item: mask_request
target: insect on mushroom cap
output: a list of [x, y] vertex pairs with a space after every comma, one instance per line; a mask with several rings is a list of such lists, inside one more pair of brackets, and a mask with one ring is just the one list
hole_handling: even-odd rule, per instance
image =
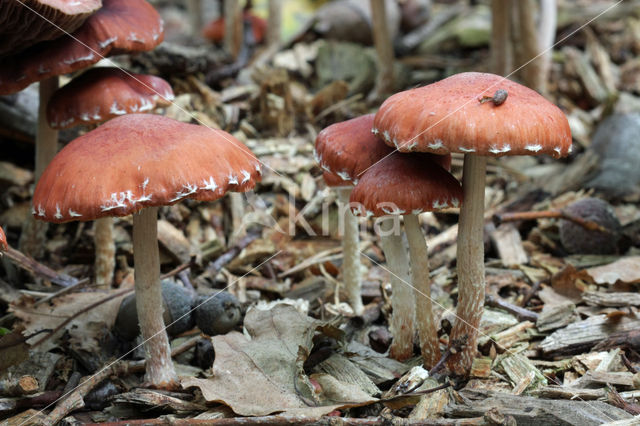
[[[491, 156], [548, 154], [558, 158], [569, 154], [571, 145], [571, 134], [567, 118], [561, 110], [536, 92], [524, 86], [494, 74], [470, 72], [458, 74], [426, 86], [397, 93], [386, 100], [374, 118], [374, 128], [383, 138], [385, 142], [403, 152], [415, 151], [442, 154], [454, 152]], [[489, 98], [493, 102], [484, 102], [483, 98]]]
[[110, 216], [125, 216], [136, 212], [145, 207], [170, 205], [187, 198], [203, 201], [214, 201], [229, 191], [243, 192], [252, 189], [260, 178], [260, 163], [246, 146], [226, 132], [201, 126], [183, 123], [166, 117], [148, 114], [130, 114], [113, 119], [69, 143], [55, 157], [43, 173], [34, 191], [33, 214], [38, 219], [51, 222], [85, 221]]

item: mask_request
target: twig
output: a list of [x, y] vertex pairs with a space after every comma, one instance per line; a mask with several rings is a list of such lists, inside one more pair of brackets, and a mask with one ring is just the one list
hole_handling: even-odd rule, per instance
[[68, 318], [60, 324], [47, 335], [42, 338], [33, 344], [32, 347], [33, 348], [39, 345], [47, 340], [67, 325], [74, 319], [87, 312], [104, 303], [114, 299], [118, 297], [123, 296], [134, 291], [134, 289], [133, 288], [120, 291], [104, 298], [86, 307], [75, 313]]
[[515, 315], [520, 321], [527, 320], [534, 322], [538, 321], [537, 320], [539, 315], [534, 312], [519, 306], [515, 305], [504, 300], [496, 296], [490, 295], [485, 295], [485, 303], [489, 306], [496, 307], [504, 310]]
[[494, 216], [494, 220], [498, 223], [525, 220], [534, 220], [544, 218], [557, 218], [571, 221], [590, 231], [596, 231], [610, 234], [613, 232], [593, 221], [582, 218], [571, 214], [563, 210], [544, 210], [542, 211], [508, 212], [502, 213], [496, 213]]
[[63, 287], [66, 287], [77, 284], [78, 280], [75, 278], [64, 274], [60, 274], [48, 267], [25, 255], [21, 252], [11, 247], [10, 246], [4, 254], [20, 267], [34, 275], [45, 279], [53, 283]]
[[[70, 393], [62, 396], [65, 397], [48, 416], [49, 424], [55, 424], [73, 411], [84, 406], [84, 398], [94, 387], [107, 378], [111, 376], [124, 376], [131, 373], [137, 373], [144, 372], [146, 363], [145, 359], [137, 361], [120, 361], [112, 364], [95, 374], [81, 380], [79, 385]], [[188, 340], [172, 350], [171, 356], [174, 357], [192, 348], [200, 338], [199, 335]]]

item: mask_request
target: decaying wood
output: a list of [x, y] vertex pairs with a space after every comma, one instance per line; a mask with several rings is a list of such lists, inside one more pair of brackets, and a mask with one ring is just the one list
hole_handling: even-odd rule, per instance
[[501, 224], [490, 235], [502, 262], [505, 267], [512, 267], [518, 265], [528, 263], [528, 257], [522, 245], [522, 240], [519, 231], [511, 224]]
[[600, 401], [577, 401], [555, 400], [480, 391], [469, 391], [465, 390], [460, 393], [466, 400], [465, 404], [454, 404], [448, 407], [445, 412], [451, 417], [469, 417], [481, 415], [490, 409], [495, 407], [503, 414], [513, 416], [516, 420], [518, 425], [589, 425], [599, 425], [610, 421], [628, 419], [632, 417], [629, 413]]
[[519, 320], [528, 321], [537, 321], [539, 317], [537, 313], [513, 304], [506, 301], [496, 296], [487, 294], [485, 297], [485, 302], [487, 306], [499, 308], [504, 310], [516, 316]]
[[580, 318], [577, 313], [575, 304], [569, 301], [565, 301], [557, 304], [549, 305], [545, 306], [539, 316], [536, 322], [536, 326], [540, 332], [545, 332], [564, 327], [574, 322]]
[[20, 267], [36, 276], [47, 280], [55, 284], [66, 287], [77, 284], [78, 280], [65, 274], [59, 274], [50, 268], [25, 255], [21, 252], [11, 247], [3, 254], [10, 259]]
[[539, 347], [545, 356], [554, 356], [574, 354], [584, 350], [588, 350], [600, 342], [609, 338], [613, 335], [631, 332], [640, 328], [640, 319], [633, 317], [624, 317], [617, 319], [611, 319], [604, 315], [597, 315], [581, 321], [575, 322], [562, 329], [556, 331], [541, 342]]
[[614, 292], [610, 293], [600, 292], [584, 292], [582, 296], [583, 301], [590, 305], [610, 307], [640, 306], [640, 294], [628, 292]]

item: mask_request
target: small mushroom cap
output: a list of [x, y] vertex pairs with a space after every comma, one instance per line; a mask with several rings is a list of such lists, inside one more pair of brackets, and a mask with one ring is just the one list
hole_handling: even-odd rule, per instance
[[145, 0], [103, 0], [104, 6], [85, 21], [72, 35], [37, 44], [26, 50], [5, 60], [0, 68], [0, 95], [18, 92], [32, 83], [51, 77], [76, 71], [87, 67], [110, 55], [151, 50], [163, 40], [163, 23], [157, 11]]
[[[388, 98], [375, 116], [374, 130], [390, 146], [394, 145], [402, 152], [420, 151], [441, 154], [456, 152], [490, 156], [550, 154], [554, 157], [566, 156], [570, 151], [572, 139], [567, 118], [561, 110], [536, 92], [515, 82], [493, 74], [469, 72], [458, 74], [430, 85], [398, 93]], [[508, 94], [506, 101], [497, 107], [493, 102], [479, 102], [485, 96], [491, 98], [498, 89], [506, 90]]]
[[317, 161], [324, 170], [337, 175], [345, 181], [340, 185], [330, 185], [333, 186], [345, 186], [356, 183], [362, 173], [378, 161], [391, 153], [393, 149], [387, 146], [371, 132], [374, 118], [374, 114], [369, 114], [331, 125], [319, 132], [315, 142], [315, 153]]
[[33, 198], [34, 214], [37, 219], [59, 223], [77, 220], [86, 221], [108, 216], [125, 216], [136, 212], [145, 207], [170, 205], [186, 198], [208, 201], [216, 200], [229, 191], [243, 192], [253, 188], [260, 175], [260, 164], [248, 148], [228, 133], [201, 126], [183, 123], [166, 117], [148, 114], [130, 114], [113, 119], [69, 143], [55, 157], [43, 173], [36, 187]]
[[3, 229], [0, 226], [0, 251], [4, 251], [8, 250], [8, 244], [6, 238], [6, 236]]
[[339, 176], [331, 172], [325, 171], [323, 171], [323, 175], [322, 175], [325, 182], [329, 187], [339, 187], [352, 186], [351, 182], [347, 181], [345, 181]]
[[102, 0], [78, 0], [74, 1], [62, 0], [27, 0], [23, 2], [13, 1], [0, 1], [0, 56], [13, 54], [25, 49], [38, 42], [51, 40], [76, 30], [88, 17], [102, 6]]
[[167, 106], [174, 97], [170, 84], [159, 77], [148, 75], [127, 73], [117, 68], [107, 68], [99, 67], [90, 69], [54, 93], [47, 106], [47, 117], [50, 127], [57, 129], [69, 128], [81, 124], [93, 124], [103, 122], [120, 115], [141, 112], [150, 112], [158, 106]]
[[354, 215], [372, 215], [376, 217], [394, 214], [417, 214], [428, 211], [435, 211], [453, 207], [459, 207], [463, 198], [462, 188], [458, 180], [435, 161], [441, 156], [429, 154], [416, 153], [410, 155], [397, 153], [384, 159], [369, 169], [362, 177], [351, 193], [350, 201]]

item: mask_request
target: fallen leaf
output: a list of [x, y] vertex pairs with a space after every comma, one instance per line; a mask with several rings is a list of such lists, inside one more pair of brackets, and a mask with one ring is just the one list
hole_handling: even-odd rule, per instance
[[193, 386], [198, 387], [207, 401], [224, 403], [240, 416], [260, 416], [282, 412], [290, 415], [321, 416], [337, 409], [361, 405], [377, 401], [364, 393], [345, 392], [350, 400], [338, 404], [320, 405], [308, 377], [303, 372], [302, 365], [312, 347], [313, 336], [323, 323], [300, 313], [292, 306], [278, 305], [267, 311], [256, 309], [250, 310], [245, 319], [245, 328], [249, 337], [235, 331], [226, 335], [212, 337], [216, 357], [212, 368], [213, 376], [207, 379], [187, 378], [182, 380], [182, 387], [187, 388]]
[[640, 256], [633, 256], [631, 257], [624, 257], [612, 263], [605, 265], [586, 269], [586, 271], [593, 279], [597, 284], [615, 284], [619, 282], [628, 283], [640, 283]]

